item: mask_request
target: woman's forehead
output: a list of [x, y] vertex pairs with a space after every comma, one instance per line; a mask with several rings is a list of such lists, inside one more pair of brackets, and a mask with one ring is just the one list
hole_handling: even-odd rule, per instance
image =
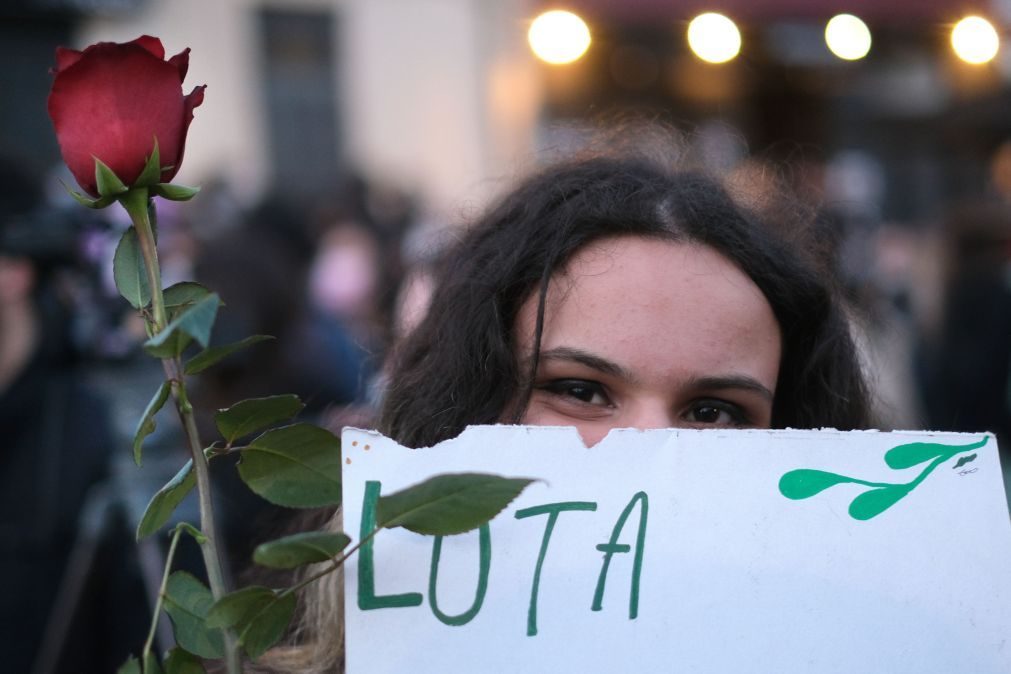
[[[779, 327], [768, 301], [749, 277], [715, 249], [699, 244], [638, 237], [617, 237], [594, 242], [574, 255], [563, 271], [552, 279], [546, 300], [544, 329], [540, 346], [542, 351], [560, 346], [580, 348], [633, 367], [688, 371], [694, 366], [745, 364], [753, 368], [757, 345], [764, 345], [764, 353], [775, 354], [775, 368], [768, 362], [756, 365], [764, 371], [777, 372], [781, 337]], [[518, 336], [530, 351], [538, 301], [534, 296], [523, 305], [517, 322]]]

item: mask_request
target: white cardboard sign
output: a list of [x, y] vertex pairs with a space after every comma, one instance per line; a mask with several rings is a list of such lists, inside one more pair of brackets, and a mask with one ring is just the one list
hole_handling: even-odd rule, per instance
[[343, 433], [344, 528], [357, 541], [372, 512], [369, 501], [443, 472], [484, 472], [539, 479], [483, 530], [441, 539], [398, 530], [381, 531], [345, 568], [347, 669], [351, 674], [389, 672], [840, 672], [1008, 674], [1011, 670], [1011, 530], [993, 435], [909, 432], [623, 430], [586, 449], [573, 428], [490, 426], [469, 428], [462, 436], [427, 449], [407, 449], [374, 432], [350, 429]]

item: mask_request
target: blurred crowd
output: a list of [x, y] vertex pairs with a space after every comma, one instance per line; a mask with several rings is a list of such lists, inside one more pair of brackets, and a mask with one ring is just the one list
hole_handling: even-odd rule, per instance
[[[21, 660], [4, 666], [15, 671], [113, 671], [145, 636], [166, 542], [155, 537], [135, 546], [132, 533], [150, 497], [187, 459], [175, 422], [166, 412], [146, 444], [143, 472], [134, 467], [129, 449], [140, 414], [163, 377], [158, 363], [141, 352], [144, 326], [113, 289], [111, 257], [127, 221], [118, 208], [87, 212], [68, 199], [54, 177], [30, 176], [15, 164], [1, 164], [0, 197], [0, 435], [4, 440], [0, 519], [3, 577], [21, 579], [7, 591], [20, 594], [1, 603], [6, 634]], [[210, 413], [244, 398], [296, 392], [307, 405], [303, 416], [339, 432], [344, 425], [368, 426], [382, 392], [384, 358], [425, 311], [439, 249], [460, 223], [427, 212], [418, 196], [378, 180], [350, 174], [332, 192], [312, 200], [271, 193], [253, 208], [240, 204], [224, 181], [209, 181], [192, 203], [158, 203], [159, 245], [165, 284], [194, 279], [217, 291], [224, 300], [213, 342], [228, 343], [256, 333], [277, 337], [231, 357], [198, 378], [194, 395], [205, 437], [212, 437]], [[894, 222], [882, 217], [885, 188], [871, 158], [849, 153], [783, 173], [757, 159], [739, 157], [733, 162], [703, 134], [699, 147], [737, 196], [757, 209], [809, 209], [852, 302], [852, 320], [875, 391], [880, 428], [995, 432], [1004, 450], [1004, 466], [1011, 464], [1011, 250], [1011, 205], [996, 182], [973, 203], [955, 203], [930, 221]], [[292, 514], [248, 495], [225, 460], [213, 465], [230, 572], [243, 575], [253, 546], [291, 528]], [[196, 546], [182, 550], [183, 564], [200, 573]], [[196, 504], [187, 501], [175, 517], [194, 521]], [[89, 639], [89, 630], [120, 639]], [[795, 195], [775, 204], [768, 194]]]

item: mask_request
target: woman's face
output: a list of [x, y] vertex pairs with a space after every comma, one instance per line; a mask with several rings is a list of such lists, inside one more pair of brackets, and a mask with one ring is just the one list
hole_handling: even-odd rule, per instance
[[[523, 423], [537, 425], [575, 425], [587, 445], [596, 444], [611, 428], [716, 427], [769, 427], [781, 353], [781, 332], [770, 305], [753, 281], [722, 255], [706, 246], [627, 236], [594, 242], [575, 255], [564, 269], [551, 280], [548, 291], [539, 364]], [[517, 318], [521, 363], [530, 361], [537, 310], [536, 293], [522, 305]]]

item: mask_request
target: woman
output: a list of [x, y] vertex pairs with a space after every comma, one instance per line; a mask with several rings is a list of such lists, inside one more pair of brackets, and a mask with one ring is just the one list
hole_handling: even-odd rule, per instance
[[[431, 445], [460, 433], [468, 424], [570, 422], [583, 429], [588, 410], [567, 408], [552, 416], [542, 414], [551, 394], [615, 410], [620, 401], [607, 399], [607, 383], [553, 367], [557, 358], [544, 359], [544, 339], [558, 331], [571, 314], [586, 322], [574, 330], [648, 317], [653, 308], [669, 309], [648, 325], [621, 324], [624, 329], [595, 339], [631, 343], [651, 348], [652, 368], [709, 353], [718, 364], [720, 322], [706, 304], [707, 294], [739, 289], [743, 297], [719, 297], [724, 312], [753, 311], [755, 335], [737, 334], [746, 347], [750, 338], [770, 347], [766, 362], [753, 365], [768, 370], [759, 382], [771, 396], [768, 407], [743, 406], [753, 415], [736, 416], [715, 396], [691, 418], [670, 416], [661, 426], [727, 424], [764, 427], [814, 427], [859, 428], [868, 425], [867, 396], [843, 310], [816, 250], [806, 249], [797, 233], [776, 231], [738, 206], [716, 182], [694, 173], [670, 173], [643, 160], [599, 158], [550, 168], [524, 182], [486, 215], [447, 255], [428, 316], [400, 349], [381, 417], [380, 430], [407, 446]], [[628, 340], [651, 335], [650, 328], [673, 329], [676, 337], [714, 340], [696, 353], [672, 338], [669, 350]], [[601, 427], [632, 426], [642, 401], [627, 401], [625, 407], [584, 431], [584, 439], [599, 439]], [[654, 297], [666, 282], [669, 292], [688, 290], [686, 297]], [[586, 305], [583, 296], [609, 297], [617, 301]], [[696, 377], [724, 376], [723, 370], [701, 371], [694, 367]], [[708, 269], [707, 284], [690, 284]], [[686, 402], [668, 390], [669, 402]], [[778, 330], [778, 349], [769, 343]], [[611, 354], [621, 348], [602, 344]], [[680, 273], [687, 286], [676, 285]], [[715, 392], [702, 386], [696, 393]]]
[[[744, 210], [714, 181], [694, 173], [672, 173], [642, 159], [596, 158], [548, 168], [525, 181], [485, 215], [450, 251], [441, 265], [429, 313], [401, 346], [393, 365], [379, 429], [405, 446], [429, 446], [458, 434], [469, 424], [512, 423], [575, 425], [588, 445], [597, 442], [613, 427], [812, 427], [861, 428], [868, 425], [867, 394], [842, 307], [821, 258], [796, 232], [777, 231]], [[341, 655], [337, 583], [331, 578], [312, 592], [306, 619], [307, 655], [323, 672], [335, 667]]]

